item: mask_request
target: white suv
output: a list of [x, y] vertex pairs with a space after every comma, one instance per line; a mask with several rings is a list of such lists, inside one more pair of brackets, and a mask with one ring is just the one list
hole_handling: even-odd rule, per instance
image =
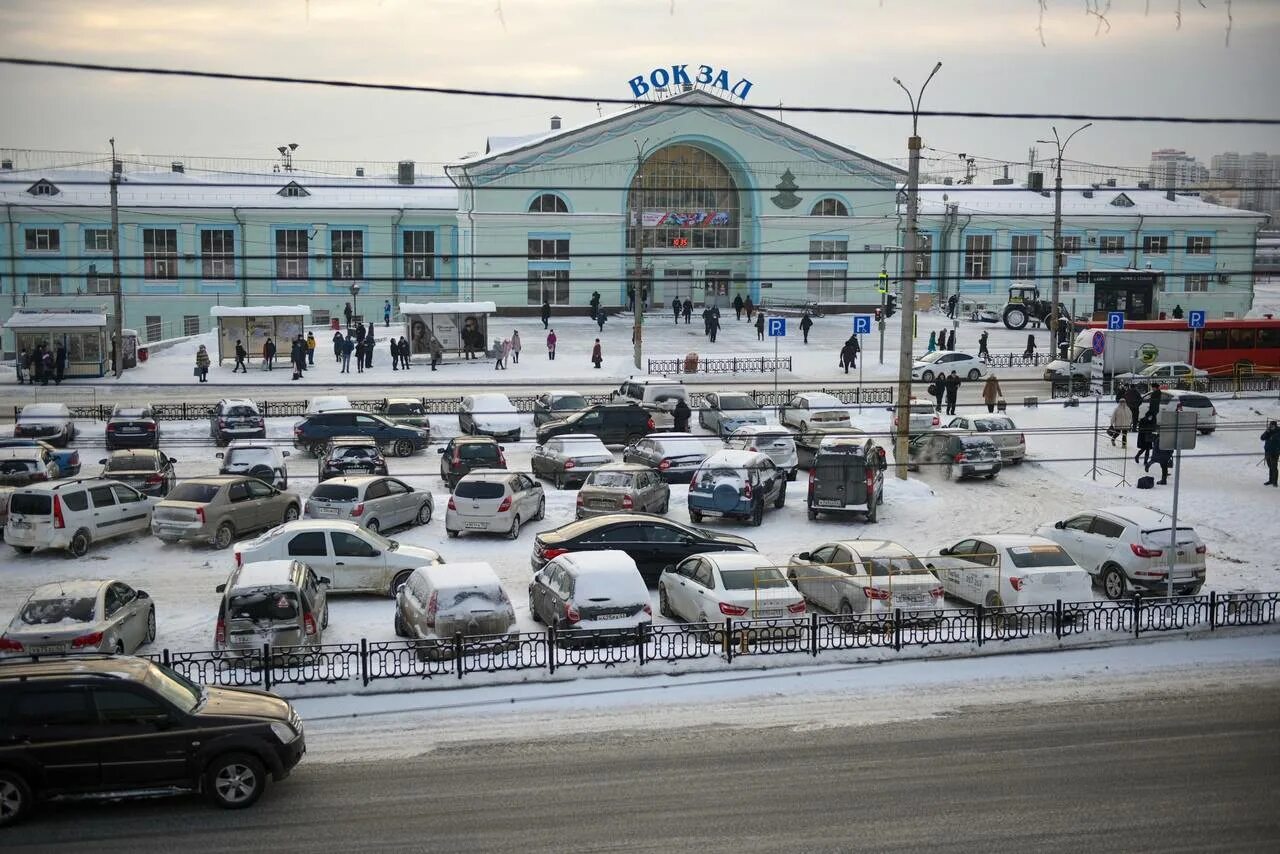
[[132, 533], [149, 531], [155, 500], [122, 483], [100, 478], [44, 482], [16, 488], [10, 496], [8, 517], [4, 531], [4, 540], [21, 553], [29, 553], [36, 548], [64, 549], [77, 558], [83, 556], [95, 541]]
[[[1144, 507], [1120, 506], [1087, 511], [1037, 529], [1036, 533], [1059, 544], [1077, 564], [1087, 570], [1109, 599], [1120, 599], [1130, 588], [1162, 594], [1167, 589], [1171, 527], [1171, 517]], [[1181, 595], [1197, 595], [1206, 579], [1205, 546], [1192, 527], [1179, 525], [1177, 532], [1177, 549], [1173, 573], [1174, 593]]]

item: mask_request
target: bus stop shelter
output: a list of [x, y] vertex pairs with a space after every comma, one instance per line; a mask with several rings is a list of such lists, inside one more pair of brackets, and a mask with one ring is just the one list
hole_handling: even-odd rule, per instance
[[4, 323], [4, 329], [12, 333], [15, 358], [25, 349], [30, 354], [42, 343], [53, 351], [62, 343], [67, 348], [66, 377], [103, 377], [108, 369], [109, 338], [106, 314], [98, 311], [59, 310], [55, 311], [19, 309]]
[[225, 359], [234, 361], [236, 341], [241, 341], [247, 352], [250, 360], [261, 360], [263, 347], [268, 337], [274, 341], [279, 352], [285, 354], [289, 353], [289, 343], [297, 336], [306, 332], [305, 328], [311, 314], [311, 306], [303, 305], [260, 306], [219, 306], [210, 307], [210, 313], [216, 326], [218, 348], [217, 361], [220, 365]]
[[475, 351], [482, 353], [488, 349], [487, 321], [489, 316], [496, 313], [496, 304], [491, 301], [476, 302], [457, 302], [401, 303], [399, 307], [412, 355], [428, 354], [430, 342], [433, 337], [439, 341], [445, 352], [461, 353], [464, 349], [464, 342], [468, 336], [473, 339]]

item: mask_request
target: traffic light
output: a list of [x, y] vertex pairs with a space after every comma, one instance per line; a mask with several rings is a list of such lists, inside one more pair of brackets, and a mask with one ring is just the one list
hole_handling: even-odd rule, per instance
[[897, 296], [893, 294], [889, 294], [886, 296], [885, 317], [887, 318], [892, 317], [896, 310], [896, 306]]

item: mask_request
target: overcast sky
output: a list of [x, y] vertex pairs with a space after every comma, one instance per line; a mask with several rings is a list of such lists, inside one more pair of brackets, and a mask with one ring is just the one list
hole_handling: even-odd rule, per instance
[[[0, 55], [607, 97], [631, 97], [627, 79], [673, 63], [706, 64], [753, 82], [749, 103], [905, 107], [906, 97], [891, 81], [896, 74], [915, 90], [938, 59], [944, 67], [926, 91], [925, 108], [1221, 116], [1280, 116], [1280, 1], [1234, 0], [1230, 47], [1225, 46], [1226, 1], [1112, 0], [1108, 30], [1085, 11], [1087, 0], [1048, 0], [1040, 46], [1037, 0], [413, 0], [153, 0], [7, 0], [0, 9]], [[299, 159], [440, 162], [483, 149], [485, 136], [538, 132], [556, 112], [569, 124], [596, 117], [594, 106], [124, 75], [0, 66], [1, 147], [103, 151], [111, 135], [126, 153], [268, 157], [280, 143], [297, 142]], [[1280, 127], [1099, 124], [1075, 138], [1067, 158], [1110, 164], [1145, 164], [1153, 148], [1182, 148], [1204, 159], [1223, 150], [1280, 152]], [[1034, 140], [1050, 136], [1049, 122], [927, 118], [920, 129], [927, 147], [1021, 160]], [[873, 157], [904, 157], [908, 119], [789, 114], [786, 120]]]

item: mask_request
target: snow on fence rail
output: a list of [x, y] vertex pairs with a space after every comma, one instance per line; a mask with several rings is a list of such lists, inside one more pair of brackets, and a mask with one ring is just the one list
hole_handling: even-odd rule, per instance
[[983, 645], [1052, 637], [1058, 640], [1090, 634], [1138, 637], [1147, 633], [1207, 627], [1210, 632], [1225, 627], [1275, 625], [1280, 592], [1246, 592], [1170, 599], [1135, 596], [1122, 601], [1059, 602], [1037, 606], [982, 607], [868, 615], [810, 615], [806, 618], [647, 626], [630, 633], [548, 629], [544, 632], [402, 641], [366, 641], [310, 647], [274, 648], [266, 644], [238, 656], [219, 651], [174, 652], [167, 649], [149, 657], [198, 682], [217, 685], [270, 687], [283, 684], [360, 682], [362, 688], [384, 680], [449, 678], [462, 681], [467, 674], [538, 670], [551, 674], [566, 668], [634, 666], [713, 658], [732, 663], [735, 659], [784, 654], [818, 656], [827, 651], [867, 649], [895, 650], [946, 644]]
[[[746, 354], [734, 356], [720, 356], [698, 359], [695, 363], [683, 357], [651, 358], [647, 360], [648, 373], [667, 375], [702, 373], [706, 374], [771, 373], [776, 370], [781, 371], [792, 371], [792, 360], [790, 356], [773, 357]], [[696, 370], [689, 371], [685, 369], [692, 363]]]

